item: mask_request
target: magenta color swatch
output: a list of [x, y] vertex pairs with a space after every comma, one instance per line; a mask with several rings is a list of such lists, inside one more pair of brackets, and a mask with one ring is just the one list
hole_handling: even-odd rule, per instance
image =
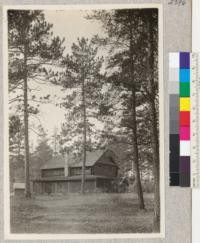
[[190, 140], [190, 127], [188, 126], [181, 126], [180, 129], [180, 140]]

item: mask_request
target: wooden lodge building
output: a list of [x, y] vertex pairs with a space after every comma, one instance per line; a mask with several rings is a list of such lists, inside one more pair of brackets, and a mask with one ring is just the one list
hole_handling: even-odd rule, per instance
[[[37, 179], [33, 180], [33, 192], [42, 194], [45, 193], [73, 193], [80, 192], [81, 188], [82, 161], [81, 157], [64, 156], [57, 155], [52, 159], [45, 164], [41, 169], [41, 177]], [[88, 151], [86, 155], [85, 180], [85, 192], [97, 192], [95, 191], [109, 192], [111, 189], [113, 180], [117, 177], [118, 173], [118, 167], [115, 154], [109, 150], [97, 150], [90, 152]]]

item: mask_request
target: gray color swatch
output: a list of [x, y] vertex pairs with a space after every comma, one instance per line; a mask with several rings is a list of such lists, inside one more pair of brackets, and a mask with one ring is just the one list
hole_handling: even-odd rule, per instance
[[176, 107], [172, 106], [171, 108], [170, 106], [170, 120], [173, 120], [178, 122], [179, 120], [179, 108], [177, 105]]
[[179, 92], [179, 82], [171, 81], [173, 82], [169, 82], [169, 94], [178, 94]]
[[171, 81], [175, 82], [179, 82], [179, 69], [177, 68], [170, 68], [169, 71], [169, 79], [170, 83]]

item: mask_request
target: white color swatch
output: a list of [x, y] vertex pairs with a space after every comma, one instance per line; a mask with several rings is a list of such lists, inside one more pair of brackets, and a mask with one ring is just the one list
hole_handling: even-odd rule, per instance
[[180, 156], [190, 156], [190, 141], [180, 141]]
[[180, 61], [179, 54], [178, 52], [173, 52], [175, 53], [169, 53], [169, 68], [179, 68], [180, 64], [178, 63], [180, 63], [179, 59]]

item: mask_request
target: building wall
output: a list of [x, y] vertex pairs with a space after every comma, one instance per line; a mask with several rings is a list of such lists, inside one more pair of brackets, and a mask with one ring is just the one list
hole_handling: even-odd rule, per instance
[[[53, 182], [33, 182], [33, 192], [37, 194], [43, 194], [60, 193], [64, 194], [67, 193], [79, 193], [81, 190], [81, 181], [55, 181]], [[85, 192], [95, 192], [96, 186], [95, 178], [94, 180], [90, 180], [85, 182]]]
[[14, 195], [17, 196], [24, 196], [25, 192], [25, 189], [15, 189], [14, 191]]
[[114, 165], [110, 164], [96, 163], [93, 168], [92, 170], [92, 174], [95, 175], [101, 175], [105, 176], [110, 177], [112, 178], [117, 176], [117, 172], [118, 168]]
[[100, 191], [105, 192], [111, 192], [112, 190], [111, 180], [104, 179], [98, 178], [96, 182], [96, 185], [97, 189], [100, 189]]
[[[108, 151], [100, 157], [93, 166], [86, 166], [85, 170], [85, 174], [88, 175], [92, 175], [90, 174], [97, 175], [101, 175], [109, 177], [117, 177], [118, 169], [113, 159], [112, 154], [110, 151]], [[42, 177], [44, 177], [65, 176], [65, 172], [64, 168], [57, 168], [53, 169], [43, 169], [42, 172]], [[78, 167], [69, 167], [68, 174], [70, 176], [82, 175], [82, 167], [80, 166]]]
[[65, 182], [59, 181], [61, 182], [56, 182], [56, 192], [59, 193], [66, 194], [68, 191], [68, 182], [63, 181]]
[[59, 168], [55, 169], [43, 169], [42, 172], [42, 177], [49, 177], [60, 176], [64, 176], [64, 168]]
[[[69, 167], [69, 174], [70, 176], [81, 175], [82, 173], [82, 167]], [[85, 174], [87, 175], [91, 175], [91, 167], [88, 167], [88, 165], [85, 169]]]
[[48, 183], [44, 183], [44, 189], [45, 193], [49, 194], [54, 193], [56, 193], [56, 184], [58, 183], [54, 182], [46, 182]]
[[[81, 181], [69, 181], [69, 192], [72, 193], [79, 193], [81, 190]], [[85, 181], [85, 192], [94, 192], [96, 187], [96, 185], [95, 180], [91, 180], [89, 181]]]
[[40, 194], [43, 193], [43, 183], [41, 182], [33, 182], [33, 192], [36, 193]]

